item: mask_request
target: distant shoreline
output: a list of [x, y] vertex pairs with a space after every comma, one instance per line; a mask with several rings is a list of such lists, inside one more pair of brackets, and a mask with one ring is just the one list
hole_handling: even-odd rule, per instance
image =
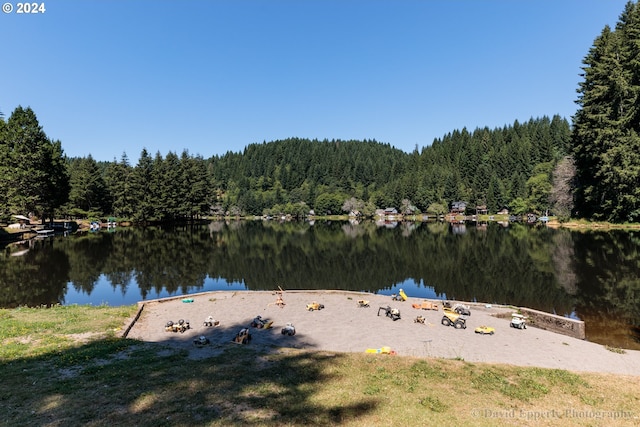
[[[640, 223], [629, 223], [619, 224], [602, 221], [595, 222], [584, 220], [573, 219], [565, 222], [559, 221], [556, 217], [551, 217], [548, 222], [542, 223], [548, 227], [556, 229], [563, 228], [574, 230], [593, 231], [622, 230], [633, 230], [640, 229]], [[492, 215], [484, 214], [478, 215], [473, 219], [469, 220], [469, 216], [452, 217], [447, 215], [444, 216], [444, 222], [470, 221], [471, 222], [509, 222], [509, 215]], [[202, 222], [220, 220], [229, 221], [280, 221], [277, 219], [266, 220], [260, 216], [246, 216], [242, 217], [234, 216], [226, 216], [224, 217], [207, 217], [196, 220], [195, 222]], [[0, 230], [0, 242], [10, 243], [23, 240], [24, 230], [17, 230], [4, 227]], [[307, 218], [307, 221], [349, 221], [352, 219], [347, 215], [333, 215], [331, 216], [318, 216]], [[397, 222], [425, 222], [422, 216], [434, 217], [434, 215], [420, 214], [408, 215]], [[85, 219], [81, 220], [70, 220], [67, 222], [75, 222], [78, 226], [76, 230], [83, 231], [89, 230], [91, 221]], [[137, 225], [129, 221], [125, 220], [117, 222], [117, 227], [126, 227]], [[376, 221], [375, 217], [367, 220]]]

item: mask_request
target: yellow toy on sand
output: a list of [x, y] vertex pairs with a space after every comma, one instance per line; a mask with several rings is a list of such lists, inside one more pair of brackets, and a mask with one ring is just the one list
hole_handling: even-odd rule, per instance
[[475, 333], [486, 335], [493, 335], [495, 332], [495, 328], [487, 326], [480, 326], [476, 328], [475, 329]]
[[251, 323], [251, 326], [260, 329], [269, 329], [272, 327], [273, 321], [271, 320], [264, 319], [259, 315], [255, 317]]
[[385, 354], [396, 355], [397, 353], [389, 347], [385, 346], [377, 349], [371, 348], [365, 350], [365, 353], [378, 354]]
[[324, 309], [324, 305], [316, 302], [315, 301], [307, 305], [306, 308], [309, 311], [319, 310]]
[[407, 300], [407, 296], [403, 289], [399, 289], [399, 293], [397, 295], [395, 294], [392, 295], [392, 299], [396, 301], [405, 301]]
[[413, 303], [412, 306], [413, 308], [427, 310], [438, 310], [438, 304], [425, 300], [421, 303]]

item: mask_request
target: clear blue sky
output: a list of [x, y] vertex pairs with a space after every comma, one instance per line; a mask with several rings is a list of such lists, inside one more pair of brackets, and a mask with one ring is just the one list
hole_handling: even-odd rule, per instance
[[32, 107], [49, 138], [60, 140], [66, 154], [110, 161], [126, 153], [134, 165], [144, 147], [153, 155], [184, 151], [207, 158], [230, 151], [238, 152], [251, 143], [294, 137], [325, 139], [376, 139], [408, 152], [427, 145], [454, 129], [503, 126], [537, 117], [559, 114], [569, 120], [576, 110], [575, 102], [582, 60], [606, 24], [614, 28], [627, 0], [238, 0], [157, 0], [151, 1], [47, 0], [44, 15], [18, 15], [15, 0], [12, 14], [0, 13], [0, 108], [6, 119], [18, 105]]

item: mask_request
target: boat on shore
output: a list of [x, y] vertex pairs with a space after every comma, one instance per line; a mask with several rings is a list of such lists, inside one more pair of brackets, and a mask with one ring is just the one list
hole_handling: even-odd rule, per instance
[[50, 228], [45, 228], [41, 229], [36, 229], [35, 232], [37, 233], [37, 237], [45, 237], [52, 236], [55, 232], [55, 230]]

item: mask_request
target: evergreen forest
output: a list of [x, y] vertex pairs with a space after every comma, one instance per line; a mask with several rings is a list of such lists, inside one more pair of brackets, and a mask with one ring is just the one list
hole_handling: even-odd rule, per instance
[[492, 129], [484, 128], [454, 130], [411, 154], [375, 140], [314, 140], [295, 138], [250, 144], [241, 152], [231, 152], [207, 158], [184, 151], [153, 154], [144, 149], [134, 164], [125, 153], [111, 162], [96, 161], [91, 157], [67, 158], [60, 141], [48, 138], [30, 107], [17, 107], [6, 120], [0, 115], [0, 220], [7, 223], [14, 214], [31, 214], [44, 221], [54, 218], [98, 218], [110, 216], [142, 223], [193, 219], [208, 216], [288, 215], [302, 219], [311, 212], [321, 216], [356, 212], [368, 218], [378, 209], [395, 208], [402, 213], [444, 214], [454, 201], [465, 201], [470, 213], [480, 206], [493, 214], [504, 208], [517, 215], [530, 213], [555, 215], [563, 219], [578, 217], [615, 222], [635, 222], [640, 216], [640, 7], [630, 0], [614, 28], [605, 27], [582, 62], [583, 81], [578, 84], [577, 111], [571, 122], [559, 115], [538, 117]]

